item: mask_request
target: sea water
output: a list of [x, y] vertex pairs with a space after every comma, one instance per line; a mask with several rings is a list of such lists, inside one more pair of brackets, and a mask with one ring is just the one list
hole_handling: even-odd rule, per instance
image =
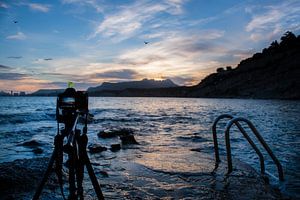
[[[264, 100], [220, 99], [184, 98], [128, 98], [90, 97], [89, 102], [89, 108], [95, 119], [88, 126], [89, 144], [98, 144], [109, 147], [111, 143], [118, 143], [118, 139], [107, 140], [99, 139], [96, 134], [101, 130], [107, 130], [123, 128], [129, 128], [134, 130], [136, 138], [140, 144], [138, 148], [132, 148], [124, 152], [106, 153], [109, 157], [110, 163], [119, 161], [120, 156], [124, 160], [133, 160], [137, 158], [143, 159], [144, 155], [154, 152], [157, 157], [167, 154], [172, 156], [175, 164], [179, 160], [182, 152], [188, 150], [195, 150], [202, 154], [206, 154], [214, 158], [214, 152], [211, 127], [215, 118], [221, 114], [230, 114], [237, 117], [244, 117], [251, 120], [282, 164], [286, 181], [280, 186], [284, 191], [296, 198], [300, 197], [300, 101]], [[57, 125], [55, 119], [56, 97], [0, 97], [0, 162], [8, 162], [19, 159], [49, 156], [53, 149], [53, 139], [57, 131]], [[259, 171], [260, 167], [258, 157], [237, 129], [233, 127], [230, 133], [233, 157], [247, 163]], [[224, 130], [227, 121], [223, 120], [219, 122], [218, 130], [219, 144], [221, 155], [225, 155]], [[31, 148], [19, 144], [33, 139], [39, 141], [43, 152], [39, 154], [34, 153]], [[266, 160], [266, 168], [271, 174], [278, 176], [276, 167], [270, 158], [264, 153]], [[184, 154], [186, 162], [193, 164], [195, 154]], [[101, 158], [90, 154], [92, 162], [100, 162]], [[250, 129], [245, 129], [250, 133]]]

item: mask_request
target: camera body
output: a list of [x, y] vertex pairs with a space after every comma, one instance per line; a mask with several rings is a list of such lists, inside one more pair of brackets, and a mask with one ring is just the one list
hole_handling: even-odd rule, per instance
[[56, 118], [59, 124], [60, 123], [66, 123], [66, 121], [72, 121], [73, 116], [77, 113], [82, 114], [88, 114], [88, 95], [86, 92], [82, 91], [77, 91], [73, 88], [68, 88], [63, 92], [64, 93], [58, 94], [57, 100], [56, 113]]

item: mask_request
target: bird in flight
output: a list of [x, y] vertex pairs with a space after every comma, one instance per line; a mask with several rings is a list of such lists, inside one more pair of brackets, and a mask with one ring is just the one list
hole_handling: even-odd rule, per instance
[[147, 44], [150, 42], [145, 41], [144, 40], [144, 44], [148, 45]]

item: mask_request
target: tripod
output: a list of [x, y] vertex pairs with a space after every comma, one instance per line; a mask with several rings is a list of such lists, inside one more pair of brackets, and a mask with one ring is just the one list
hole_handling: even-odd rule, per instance
[[[58, 132], [54, 139], [54, 144], [55, 146], [46, 171], [40, 184], [37, 189], [33, 198], [33, 200], [38, 200], [41, 193], [46, 182], [50, 175], [53, 168], [53, 164], [55, 163], [55, 171], [57, 175], [60, 186], [61, 191], [64, 199], [66, 199], [63, 192], [62, 170], [63, 156], [63, 152], [67, 153], [69, 158], [68, 162], [69, 174], [69, 195], [68, 199], [72, 200], [77, 199], [83, 200], [83, 188], [82, 186], [84, 174], [84, 165], [87, 170], [94, 189], [99, 200], [105, 200], [99, 184], [96, 177], [89, 159], [86, 149], [88, 140], [87, 135], [87, 114], [85, 114], [85, 124], [82, 136], [80, 130], [75, 128], [77, 124], [79, 117], [79, 112], [74, 112], [69, 120], [65, 122], [65, 129], [59, 132], [59, 122], [58, 125]], [[63, 145], [64, 140], [65, 136], [67, 139], [67, 144]]]

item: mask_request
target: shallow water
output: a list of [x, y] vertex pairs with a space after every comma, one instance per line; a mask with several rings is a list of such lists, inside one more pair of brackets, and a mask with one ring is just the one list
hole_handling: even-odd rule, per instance
[[[204, 154], [214, 158], [211, 128], [213, 121], [218, 115], [225, 113], [248, 118], [253, 122], [282, 164], [286, 179], [285, 183], [280, 185], [283, 191], [297, 198], [300, 197], [300, 113], [300, 101], [258, 100], [223, 99], [196, 99], [174, 98], [98, 98], [90, 98], [89, 106], [91, 113], [95, 115], [93, 123], [89, 124], [89, 143], [99, 143], [104, 146], [119, 142], [119, 139], [108, 139], [104, 140], [97, 137], [98, 130], [118, 128], [132, 128], [136, 134], [136, 138], [141, 145], [122, 150], [115, 153], [108, 151], [98, 154], [89, 155], [94, 165], [101, 162], [101, 169], [109, 172], [111, 178], [121, 171], [119, 163], [127, 161], [138, 163], [150, 169], [171, 172], [194, 172], [206, 167], [204, 163], [199, 162], [199, 158]], [[0, 155], [0, 162], [11, 161], [16, 159], [49, 156], [52, 151], [53, 143], [53, 138], [56, 133], [55, 108], [56, 99], [52, 97], [0, 97], [0, 142], [1, 146]], [[234, 127], [231, 134], [232, 155], [259, 170], [259, 160], [250, 146]], [[43, 154], [34, 154], [31, 148], [17, 145], [20, 143], [31, 139], [36, 139], [42, 143]], [[218, 129], [221, 154], [225, 155], [224, 135], [223, 131], [227, 121], [221, 121]], [[277, 176], [277, 171], [271, 160], [267, 157], [266, 165], [269, 172]], [[189, 151], [194, 148], [198, 151]], [[275, 179], [271, 182], [276, 185]]]

